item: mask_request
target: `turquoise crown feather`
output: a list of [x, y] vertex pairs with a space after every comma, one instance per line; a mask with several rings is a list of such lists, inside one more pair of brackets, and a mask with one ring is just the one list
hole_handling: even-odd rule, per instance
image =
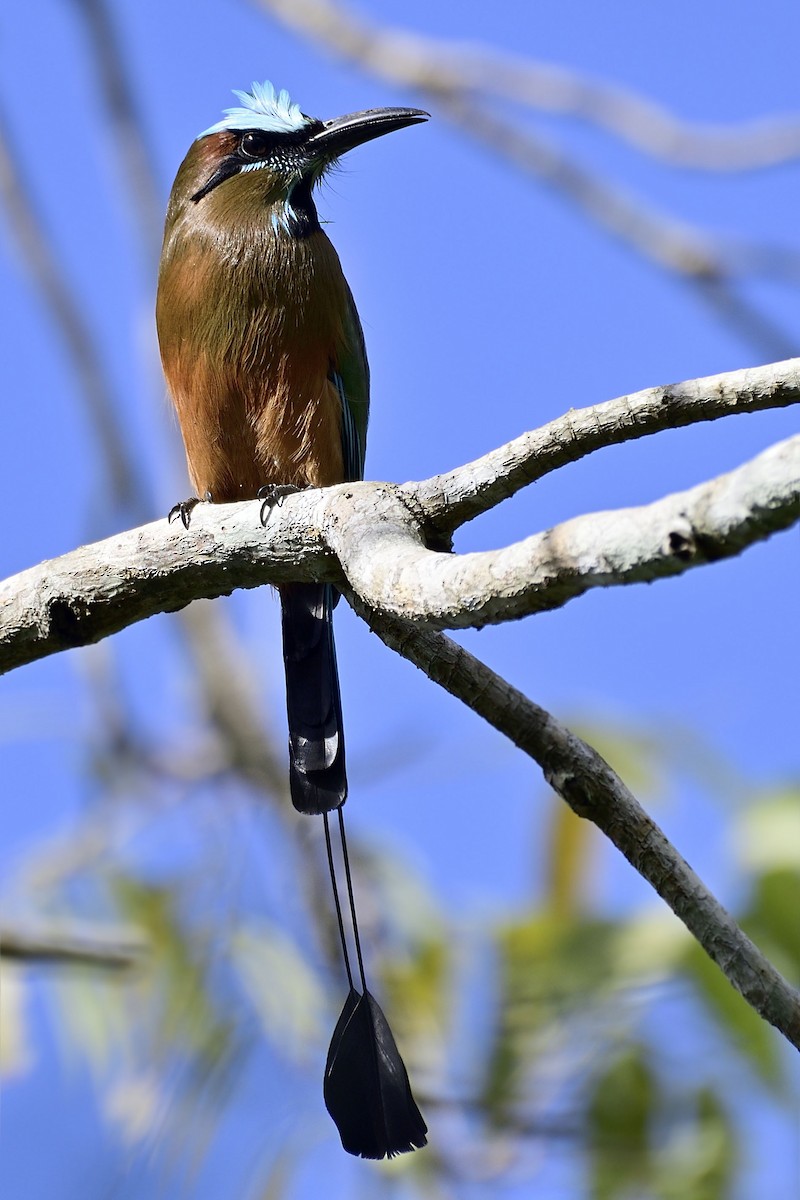
[[288, 92], [284, 89], [277, 93], [272, 83], [267, 80], [263, 83], [254, 82], [250, 93], [234, 89], [233, 94], [240, 100], [241, 105], [223, 110], [225, 114], [224, 118], [201, 133], [199, 137], [218, 132], [252, 129], [261, 129], [267, 132], [292, 132], [310, 123], [310, 118], [303, 114], [297, 104], [292, 102]]

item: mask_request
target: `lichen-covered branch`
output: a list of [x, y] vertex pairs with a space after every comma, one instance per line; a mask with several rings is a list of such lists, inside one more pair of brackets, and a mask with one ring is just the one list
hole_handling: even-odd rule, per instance
[[[655, 580], [732, 555], [800, 519], [800, 434], [774, 446], [732, 472], [646, 506], [583, 515], [510, 546], [477, 554], [454, 555], [429, 548], [430, 529], [453, 524], [453, 510], [467, 516], [519, 486], [523, 477], [538, 472], [536, 455], [524, 438], [518, 455], [497, 452], [444, 477], [402, 487], [366, 482], [297, 494], [273, 511], [265, 530], [260, 523], [258, 502], [197, 508], [189, 531], [162, 521], [114, 537], [30, 569], [0, 585], [0, 672], [69, 647], [91, 643], [155, 613], [175, 610], [200, 597], [213, 598], [237, 588], [305, 579], [327, 580], [351, 591], [370, 609], [437, 628], [478, 627], [557, 607], [592, 588]], [[626, 400], [609, 402], [609, 420], [620, 432], [605, 429], [605, 406], [597, 406], [587, 421], [573, 413], [563, 420], [576, 431], [569, 449], [560, 449], [559, 438], [543, 437], [545, 469], [598, 445], [625, 439], [635, 409]], [[665, 400], [658, 419], [643, 401], [644, 425], [666, 427], [689, 420], [685, 397], [677, 396], [674, 414]], [[763, 404], [792, 390], [746, 388], [738, 379], [749, 401]], [[726, 412], [736, 401], [719, 376], [715, 404]]]
[[800, 402], [800, 359], [794, 359], [647, 389], [599, 404], [570, 411], [556, 419], [521, 436], [466, 465], [414, 485], [431, 529], [445, 535], [509, 497], [521, 488], [568, 463], [574, 462], [601, 448], [628, 442], [667, 428], [678, 428], [728, 415], [789, 406]]
[[479, 627], [558, 607], [593, 588], [652, 581], [740, 553], [747, 546], [800, 520], [800, 435], [796, 436], [772, 447], [739, 468], [696, 487], [645, 506], [582, 515], [502, 549], [461, 555], [437, 554], [424, 547], [402, 511], [389, 513], [389, 494], [379, 497], [374, 506], [379, 518], [370, 522], [368, 509], [353, 526], [333, 525], [328, 538], [352, 590], [373, 609], [438, 628]]

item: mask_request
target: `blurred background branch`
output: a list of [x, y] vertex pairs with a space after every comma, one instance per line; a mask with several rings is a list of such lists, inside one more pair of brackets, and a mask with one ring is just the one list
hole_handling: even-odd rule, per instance
[[800, 157], [800, 119], [792, 116], [718, 125], [687, 122], [645, 96], [606, 80], [590, 78], [562, 64], [548, 63], [500, 53], [489, 47], [425, 37], [409, 29], [400, 29], [370, 21], [339, 0], [254, 0], [257, 4], [302, 34], [311, 37], [376, 74], [404, 87], [419, 88], [437, 99], [470, 93], [510, 100], [535, 111], [576, 118], [595, 125], [644, 152], [665, 160], [672, 166], [708, 171], [744, 171], [764, 168]]
[[133, 967], [140, 963], [147, 944], [140, 936], [133, 936], [131, 931], [103, 931], [78, 927], [28, 928], [21, 927], [6, 929], [0, 928], [0, 957], [24, 962], [60, 964], [117, 969]]
[[796, 356], [800, 342], [736, 289], [733, 281], [740, 274], [774, 274], [800, 282], [800, 255], [791, 247], [762, 246], [744, 241], [727, 245], [700, 229], [661, 212], [583, 165], [536, 130], [522, 129], [490, 107], [490, 97], [498, 96], [539, 112], [592, 120], [609, 132], [653, 153], [658, 145], [662, 156], [682, 167], [688, 154], [696, 168], [702, 162], [708, 169], [749, 170], [797, 157], [800, 137], [796, 120], [770, 121], [733, 130], [711, 132], [671, 121], [655, 106], [640, 99], [533, 62], [522, 63], [487, 54], [466, 53], [457, 46], [368, 22], [338, 0], [253, 0], [296, 31], [386, 82], [413, 89], [434, 111], [490, 151], [555, 190], [631, 249], [690, 284], [703, 301], [748, 339], [755, 350], [770, 360]]

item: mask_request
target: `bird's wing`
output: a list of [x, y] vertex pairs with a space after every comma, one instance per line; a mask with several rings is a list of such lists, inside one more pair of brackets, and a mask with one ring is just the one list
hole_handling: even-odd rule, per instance
[[339, 395], [342, 407], [342, 441], [345, 482], [363, 479], [364, 470], [369, 404], [369, 370], [362, 328], [352, 296], [348, 288], [348, 309], [345, 321], [345, 341], [336, 363], [332, 367], [330, 377]]

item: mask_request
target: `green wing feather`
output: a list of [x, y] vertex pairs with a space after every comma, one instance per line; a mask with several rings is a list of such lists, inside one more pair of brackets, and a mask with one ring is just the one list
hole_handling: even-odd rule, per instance
[[348, 306], [345, 323], [345, 345], [330, 376], [339, 394], [342, 405], [342, 433], [343, 457], [346, 482], [363, 479], [369, 409], [369, 395], [370, 377], [363, 332], [352, 295], [348, 287]]

